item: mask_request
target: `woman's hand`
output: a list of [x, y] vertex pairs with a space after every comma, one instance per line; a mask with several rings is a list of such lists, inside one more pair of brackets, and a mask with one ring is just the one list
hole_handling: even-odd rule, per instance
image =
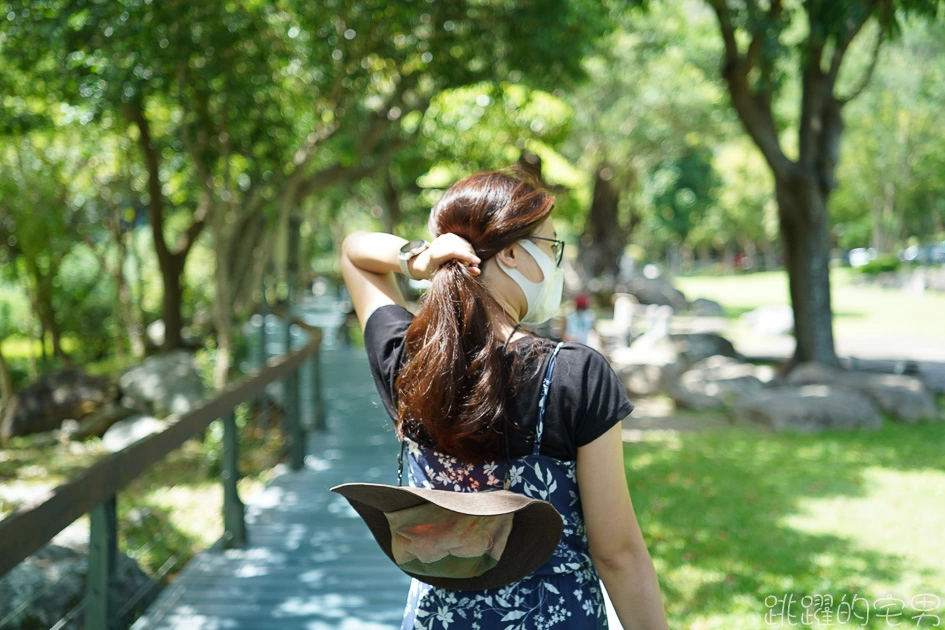
[[413, 277], [426, 279], [430, 278], [441, 265], [454, 259], [462, 262], [474, 276], [482, 273], [478, 265], [481, 261], [470, 242], [455, 233], [444, 233], [435, 238], [429, 247], [409, 261], [408, 266]]

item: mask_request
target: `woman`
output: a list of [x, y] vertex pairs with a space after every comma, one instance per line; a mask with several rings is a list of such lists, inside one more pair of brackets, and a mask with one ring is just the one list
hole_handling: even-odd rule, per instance
[[[412, 580], [402, 628], [607, 628], [607, 621], [600, 580], [604, 582], [624, 629], [667, 629], [657, 578], [635, 517], [625, 477], [620, 422], [634, 408], [605, 357], [581, 343], [557, 343], [519, 328], [547, 321], [560, 306], [562, 241], [558, 240], [550, 218], [555, 199], [517, 171], [476, 173], [454, 184], [432, 209], [427, 228], [436, 237], [428, 247], [415, 247], [402, 267], [399, 257], [406, 240], [388, 233], [351, 233], [343, 243], [342, 271], [364, 333], [365, 345], [378, 392], [407, 447], [410, 485], [466, 491], [502, 486], [505, 466], [511, 466], [511, 490], [550, 501], [564, 517], [564, 532], [555, 554], [535, 573], [506, 587], [481, 591], [450, 591]], [[416, 317], [407, 309], [391, 272], [404, 271], [412, 278], [431, 280]], [[540, 380], [550, 364], [553, 369], [550, 386], [544, 392]]]

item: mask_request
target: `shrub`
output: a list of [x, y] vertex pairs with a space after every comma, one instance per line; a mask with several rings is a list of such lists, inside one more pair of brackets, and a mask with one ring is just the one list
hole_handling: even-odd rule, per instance
[[899, 270], [901, 263], [895, 255], [891, 254], [881, 254], [875, 259], [858, 268], [858, 273], [869, 275], [877, 275], [886, 272], [894, 272]]

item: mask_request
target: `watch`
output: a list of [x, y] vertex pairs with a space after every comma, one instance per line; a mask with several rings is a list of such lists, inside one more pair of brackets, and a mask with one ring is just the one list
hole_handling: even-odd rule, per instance
[[401, 270], [405, 276], [412, 279], [416, 279], [410, 273], [408, 269], [407, 264], [412, 258], [418, 255], [429, 247], [431, 243], [423, 239], [415, 239], [406, 243], [401, 249], [398, 258]]

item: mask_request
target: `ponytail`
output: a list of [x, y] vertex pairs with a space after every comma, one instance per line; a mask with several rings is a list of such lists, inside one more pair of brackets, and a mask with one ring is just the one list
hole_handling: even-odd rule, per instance
[[[415, 436], [421, 443], [469, 463], [486, 460], [505, 452], [506, 428], [516, 423], [511, 417], [506, 424], [505, 399], [522, 385], [522, 356], [514, 352], [505, 354], [501, 347], [507, 340], [498, 338], [490, 313], [506, 314], [480, 276], [474, 276], [461, 260], [450, 260], [433, 273], [430, 286], [421, 298], [421, 307], [405, 334], [405, 362], [395, 382], [398, 434]], [[529, 233], [550, 211], [554, 199], [532, 183], [503, 173], [492, 172], [470, 176], [453, 186], [433, 209], [430, 221], [431, 233], [455, 232], [472, 243], [483, 263], [504, 247]], [[541, 344], [533, 344], [539, 354]]]

